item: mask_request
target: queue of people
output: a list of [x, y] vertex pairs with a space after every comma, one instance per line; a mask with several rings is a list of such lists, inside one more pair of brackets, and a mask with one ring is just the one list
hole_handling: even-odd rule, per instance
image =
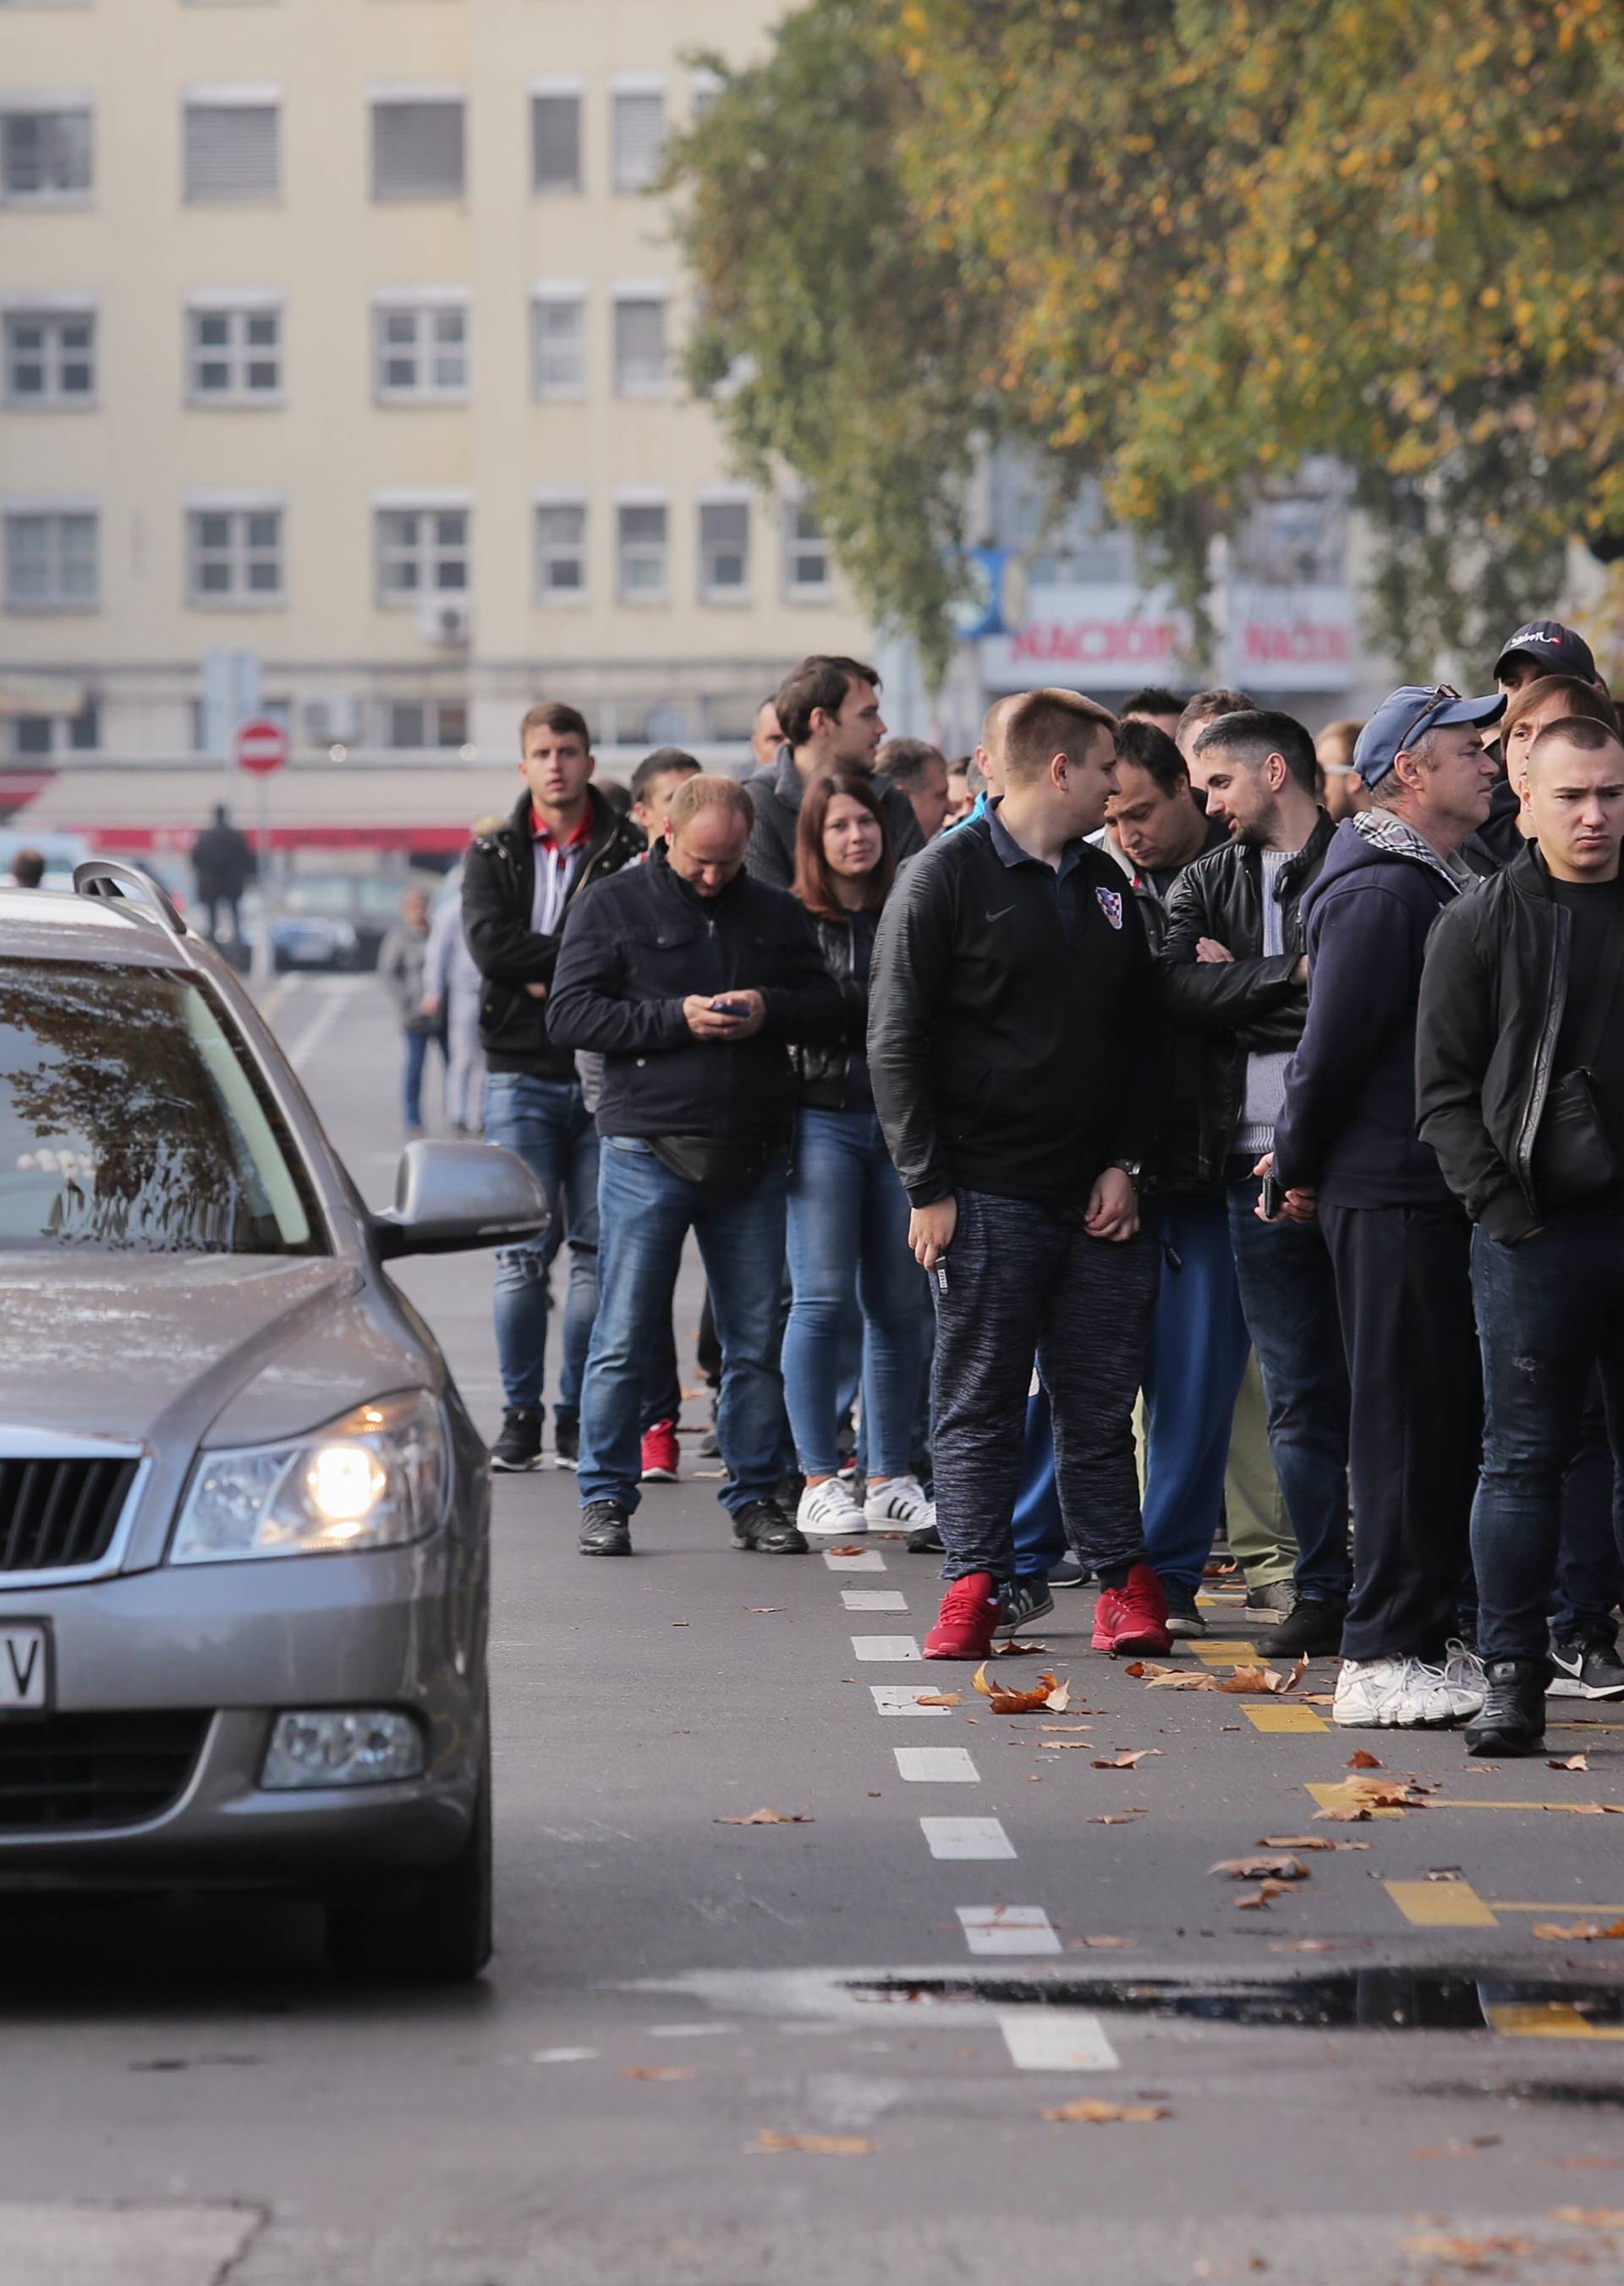
[[[880, 1527], [941, 1555], [945, 1592], [925, 1656], [975, 1659], [1092, 1577], [1096, 1650], [1161, 1654], [1206, 1628], [1200, 1586], [1225, 1526], [1275, 1655], [1339, 1658], [1332, 1719], [1352, 1728], [1463, 1725], [1472, 1753], [1539, 1752], [1547, 1693], [1624, 1698], [1616, 1635], [1624, 1543], [1611, 1423], [1624, 1422], [1623, 742], [1587, 646], [1543, 620], [1516, 631], [1483, 698], [1414, 685], [1320, 737], [1237, 690], [1137, 692], [1118, 714], [1077, 691], [1045, 688], [998, 700], [962, 766], [915, 740], [886, 742], [879, 675], [849, 658], [804, 660], [756, 717], [756, 769], [741, 784], [669, 748], [647, 758], [624, 819], [596, 792], [587, 723], [558, 701], [525, 716], [514, 815], [469, 850], [461, 908], [487, 1064], [485, 1133], [529, 1158], [557, 1206], [545, 1236], [499, 1257], [496, 1319], [506, 1407], [494, 1466], [539, 1465], [551, 1261], [570, 1248], [555, 1452], [579, 1470], [583, 1553], [627, 1557], [643, 1484], [677, 1474], [674, 1287], [690, 1232], [704, 1260], [717, 1354], [720, 1495], [739, 1548], [775, 1555]], [[860, 1491], [840, 1431], [857, 1403]]]

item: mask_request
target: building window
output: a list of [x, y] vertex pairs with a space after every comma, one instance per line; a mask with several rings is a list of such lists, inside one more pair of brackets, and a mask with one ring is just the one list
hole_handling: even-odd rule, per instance
[[460, 97], [377, 101], [373, 104], [372, 186], [374, 200], [461, 198], [464, 188], [464, 104]]
[[584, 295], [577, 290], [537, 292], [534, 302], [533, 338], [534, 393], [538, 398], [578, 398], [586, 392], [586, 307]]
[[462, 701], [416, 700], [384, 703], [383, 710], [383, 745], [390, 749], [457, 749], [469, 743], [469, 710]]
[[658, 84], [647, 85], [617, 87], [612, 95], [612, 160], [614, 188], [619, 192], [643, 192], [652, 185], [660, 171], [665, 135], [665, 106], [663, 91]]
[[87, 105], [55, 109], [20, 107], [0, 109], [0, 193], [7, 201], [47, 203], [59, 200], [82, 199], [90, 193], [92, 182], [91, 111]]
[[87, 698], [75, 713], [23, 713], [12, 718], [11, 754], [15, 758], [42, 758], [67, 753], [96, 752], [101, 745], [99, 701]]
[[664, 298], [622, 294], [617, 296], [614, 306], [614, 365], [616, 394], [623, 398], [657, 396], [666, 392], [669, 375], [666, 349], [666, 311]]
[[195, 508], [188, 516], [189, 600], [195, 606], [279, 604], [283, 601], [282, 513], [279, 508]]
[[12, 311], [4, 318], [4, 387], [6, 402], [16, 409], [76, 407], [92, 404], [95, 397], [95, 316], [92, 311]]
[[786, 502], [784, 511], [785, 552], [784, 580], [786, 595], [793, 600], [823, 600], [829, 595], [832, 582], [832, 567], [829, 543], [813, 510], [803, 503]]
[[6, 608], [22, 611], [80, 611], [95, 608], [99, 601], [99, 518], [94, 510], [25, 509], [4, 515]]
[[280, 398], [282, 387], [282, 325], [280, 307], [225, 304], [190, 308], [187, 313], [188, 393], [192, 402], [216, 405], [269, 404]]
[[541, 603], [584, 602], [587, 590], [586, 535], [587, 508], [584, 501], [558, 501], [539, 502], [536, 510], [537, 597]]
[[248, 201], [274, 198], [280, 190], [279, 107], [274, 100], [219, 100], [199, 96], [187, 100], [185, 110], [184, 150], [185, 198], [190, 202]]
[[375, 308], [376, 393], [382, 401], [462, 400], [468, 392], [468, 311], [461, 303], [427, 302], [405, 303], [381, 303]]
[[581, 148], [581, 97], [578, 89], [540, 91], [532, 98], [532, 185], [537, 193], [579, 193], [582, 186]]
[[621, 502], [618, 508], [618, 587], [620, 602], [630, 603], [664, 603], [668, 594], [667, 508], [663, 505]]
[[750, 585], [750, 506], [746, 501], [702, 501], [699, 509], [699, 594], [703, 602], [734, 602], [746, 599]]
[[378, 596], [383, 606], [405, 606], [427, 596], [463, 595], [469, 587], [469, 513], [466, 508], [424, 508], [378, 509], [376, 519]]

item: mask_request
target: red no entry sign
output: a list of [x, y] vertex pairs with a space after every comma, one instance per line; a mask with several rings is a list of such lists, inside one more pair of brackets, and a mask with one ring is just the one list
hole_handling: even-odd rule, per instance
[[234, 737], [234, 757], [239, 767], [253, 773], [266, 774], [281, 768], [288, 760], [289, 742], [286, 731], [272, 721], [259, 720], [242, 724]]

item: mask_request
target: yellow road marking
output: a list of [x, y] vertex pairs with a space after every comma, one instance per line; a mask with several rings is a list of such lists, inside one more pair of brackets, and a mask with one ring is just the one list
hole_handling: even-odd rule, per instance
[[1311, 1707], [1285, 1704], [1265, 1704], [1261, 1706], [1245, 1706], [1242, 1710], [1257, 1730], [1269, 1733], [1322, 1733], [1328, 1727]]
[[[1328, 1809], [1366, 1806], [1360, 1804], [1357, 1796], [1348, 1792], [1343, 1782], [1309, 1782], [1305, 1787], [1320, 1807]], [[1375, 1817], [1395, 1817], [1404, 1816], [1400, 1809], [1376, 1808], [1369, 1813]]]
[[1500, 2003], [1486, 2005], [1485, 2012], [1492, 2029], [1502, 2036], [1624, 2041], [1624, 2026], [1604, 2026], [1592, 2023], [1569, 2002], [1543, 2003]]
[[1494, 1913], [1465, 1880], [1456, 1880], [1443, 1882], [1387, 1880], [1383, 1885], [1408, 1922], [1420, 1927], [1492, 1927], [1497, 1926]]
[[1591, 1904], [1569, 1898], [1555, 1903], [1530, 1903], [1486, 1900], [1495, 1912], [1573, 1912], [1587, 1915], [1624, 1915], [1624, 1904]]
[[1210, 1640], [1192, 1642], [1191, 1647], [1199, 1659], [1209, 1665], [1231, 1665], [1240, 1661], [1252, 1661], [1257, 1656], [1255, 1645], [1250, 1641]]
[[[1513, 1811], [1521, 1810], [1583, 1813], [1583, 1804], [1563, 1801], [1454, 1798], [1433, 1794], [1425, 1797], [1426, 1809], [1461, 1808], [1477, 1810]], [[1321, 1808], [1360, 1807], [1359, 1795], [1346, 1789], [1344, 1783], [1310, 1782], [1306, 1788]], [[1404, 1815], [1401, 1809], [1375, 1808], [1371, 1813], [1377, 1817]]]

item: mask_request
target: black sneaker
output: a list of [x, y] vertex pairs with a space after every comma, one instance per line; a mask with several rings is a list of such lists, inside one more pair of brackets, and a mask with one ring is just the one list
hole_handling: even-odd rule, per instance
[[1167, 1609], [1167, 1633], [1177, 1639], [1198, 1637], [1207, 1633], [1207, 1620], [1198, 1607], [1195, 1589], [1186, 1582], [1158, 1575]]
[[627, 1512], [618, 1502], [605, 1500], [591, 1502], [582, 1510], [579, 1546], [583, 1554], [600, 1557], [629, 1557], [633, 1552]]
[[721, 1457], [721, 1449], [716, 1431], [713, 1426], [703, 1434], [697, 1447], [697, 1456], [707, 1459]]
[[1624, 1698], [1624, 1665], [1620, 1659], [1615, 1641], [1604, 1636], [1591, 1639], [1552, 1644], [1550, 1656], [1553, 1673], [1546, 1687], [1548, 1696], [1596, 1700]]
[[1331, 1656], [1339, 1653], [1347, 1606], [1344, 1599], [1313, 1599], [1299, 1596], [1293, 1608], [1267, 1635], [1267, 1650], [1270, 1657]]
[[560, 1414], [555, 1421], [555, 1463], [561, 1470], [575, 1470], [579, 1464], [579, 1415]]
[[1054, 1607], [1045, 1574], [1025, 1575], [999, 1588], [1000, 1618], [993, 1631], [995, 1639], [1012, 1639], [1020, 1628], [1052, 1612]]
[[735, 1547], [758, 1553], [807, 1553], [808, 1544], [802, 1533], [775, 1500], [764, 1499], [749, 1502], [733, 1516], [733, 1539]]
[[1486, 1690], [1481, 1710], [1467, 1722], [1463, 1735], [1468, 1754], [1491, 1757], [1534, 1755], [1544, 1751], [1545, 1667], [1541, 1660], [1508, 1659], [1489, 1661], [1486, 1667]]
[[1246, 1608], [1252, 1610], [1271, 1610], [1286, 1616], [1294, 1610], [1297, 1600], [1297, 1592], [1294, 1580], [1281, 1580], [1259, 1587], [1249, 1588], [1246, 1597]]
[[945, 1552], [938, 1526], [934, 1522], [908, 1533], [905, 1541], [906, 1551], [914, 1554], [936, 1553]]
[[1069, 1552], [1049, 1567], [1047, 1577], [1051, 1591], [1078, 1588], [1088, 1585], [1093, 1576], [1092, 1571], [1074, 1554]]
[[539, 1409], [514, 1408], [504, 1411], [501, 1431], [491, 1451], [490, 1464], [493, 1471], [528, 1472], [541, 1466], [542, 1439], [542, 1417]]

